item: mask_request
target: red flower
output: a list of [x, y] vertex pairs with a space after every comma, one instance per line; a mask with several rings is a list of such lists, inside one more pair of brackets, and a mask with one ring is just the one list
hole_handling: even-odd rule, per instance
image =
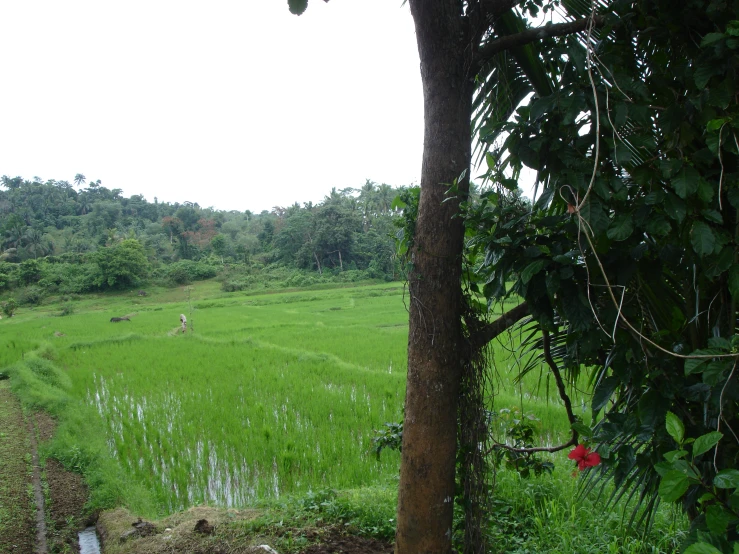
[[597, 452], [595, 452], [581, 444], [580, 444], [568, 454], [568, 458], [576, 461], [578, 466], [579, 470], [583, 470], [588, 467], [593, 467], [599, 465], [601, 461], [600, 456]]

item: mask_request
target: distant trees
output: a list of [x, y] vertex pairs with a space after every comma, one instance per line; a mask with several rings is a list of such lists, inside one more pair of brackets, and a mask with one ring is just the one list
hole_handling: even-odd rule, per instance
[[[393, 221], [398, 215], [390, 206], [399, 189], [367, 180], [361, 188], [335, 188], [319, 203], [295, 204], [287, 208], [276, 207], [270, 212], [217, 211], [188, 202], [174, 204], [148, 201], [141, 195], [123, 197], [120, 189], [110, 189], [80, 173], [72, 181], [48, 180], [1, 176], [0, 182], [0, 260], [10, 263], [4, 288], [32, 286], [18, 278], [18, 263], [36, 259], [54, 276], [41, 278], [40, 287], [78, 292], [114, 287], [125, 287], [147, 273], [134, 268], [131, 276], [119, 270], [121, 259], [116, 248], [129, 239], [137, 240], [155, 278], [169, 275], [167, 266], [183, 260], [204, 261], [227, 271], [229, 264], [243, 264], [243, 272], [276, 267], [315, 272], [319, 277], [348, 270], [366, 271], [374, 278], [392, 278], [396, 273]], [[64, 269], [59, 264], [74, 264]], [[46, 257], [53, 266], [42, 262]]]

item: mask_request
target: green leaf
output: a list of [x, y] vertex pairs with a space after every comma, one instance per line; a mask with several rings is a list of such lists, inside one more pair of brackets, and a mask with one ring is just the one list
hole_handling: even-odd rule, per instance
[[666, 462], [659, 462], [653, 466], [657, 474], [663, 477], [670, 471], [674, 469], [672, 463]]
[[608, 238], [615, 241], [621, 241], [626, 239], [633, 233], [633, 226], [631, 216], [631, 214], [624, 214], [617, 217], [610, 226], [607, 232]]
[[592, 430], [586, 425], [582, 423], [575, 423], [570, 427], [576, 432], [583, 437], [587, 438], [592, 437]]
[[684, 554], [722, 554], [720, 550], [716, 549], [715, 547], [708, 543], [702, 542], [691, 544], [684, 552]]
[[662, 478], [659, 487], [658, 492], [663, 501], [668, 502], [674, 502], [683, 496], [689, 487], [689, 481], [687, 475], [677, 470], [669, 470]]
[[691, 229], [690, 238], [693, 248], [698, 255], [702, 257], [712, 253], [715, 245], [715, 237], [710, 227], [705, 223], [701, 221], [695, 221]]
[[521, 273], [521, 279], [524, 284], [528, 283], [546, 264], [548, 262], [545, 260], [537, 260], [527, 266]]
[[668, 194], [665, 199], [665, 206], [664, 204], [665, 213], [672, 219], [682, 223], [686, 215], [687, 211], [685, 204], [682, 200], [675, 195], [672, 194]]
[[685, 450], [674, 450], [664, 454], [664, 458], [670, 463], [671, 463], [684, 457], [689, 453]]
[[718, 472], [714, 479], [713, 484], [718, 488], [722, 489], [739, 488], [739, 470], [735, 469], [726, 469]]
[[486, 162], [488, 169], [492, 170], [496, 169], [497, 162], [496, 158], [492, 153], [488, 152], [485, 155]]
[[678, 196], [683, 199], [697, 191], [700, 175], [692, 166], [684, 166], [672, 180], [672, 184]]
[[647, 232], [654, 235], [661, 236], [666, 236], [671, 232], [672, 228], [669, 222], [663, 216], [659, 215], [657, 217], [651, 218], [646, 227]]
[[720, 505], [715, 504], [708, 506], [706, 513], [706, 523], [710, 532], [715, 535], [722, 536], [726, 533], [730, 519], [730, 516]]
[[307, 9], [308, 0], [288, 0], [288, 3], [290, 12], [296, 15], [301, 15]]
[[682, 444], [684, 437], [684, 426], [681, 420], [672, 412], [668, 411], [666, 415], [666, 428], [668, 433], [678, 444]]
[[713, 198], [714, 194], [714, 190], [711, 184], [706, 180], [701, 178], [698, 182], [698, 188], [697, 190], [698, 196], [702, 201], [706, 203], [710, 203]]
[[728, 285], [731, 295], [735, 300], [739, 300], [739, 265], [734, 264], [729, 271], [728, 280]]
[[714, 119], [709, 121], [706, 125], [706, 130], [710, 132], [718, 130], [722, 127], [726, 120], [722, 118], [718, 119]]
[[723, 224], [723, 218], [719, 212], [715, 210], [711, 209], [706, 209], [701, 211], [701, 215], [707, 220], [711, 222], [719, 224]]
[[593, 414], [597, 414], [607, 403], [620, 382], [620, 378], [612, 376], [605, 379], [603, 379], [594, 392], [591, 404]]
[[708, 359], [700, 359], [692, 358], [686, 360], [684, 366], [684, 372], [686, 376], [696, 373], [700, 373], [701, 367], [709, 361]]
[[725, 33], [712, 32], [714, 33], [709, 33], [703, 37], [700, 46], [704, 47], [722, 39], [725, 37]]
[[694, 74], [694, 79], [696, 86], [699, 90], [705, 88], [708, 83], [710, 79], [717, 71], [713, 66], [705, 65], [699, 65]]
[[731, 352], [731, 342], [727, 339], [723, 337], [711, 337], [708, 342], [709, 347], [722, 350], [727, 352]]
[[706, 452], [715, 446], [723, 436], [721, 432], [714, 431], [698, 437], [693, 445], [693, 457], [696, 457]]

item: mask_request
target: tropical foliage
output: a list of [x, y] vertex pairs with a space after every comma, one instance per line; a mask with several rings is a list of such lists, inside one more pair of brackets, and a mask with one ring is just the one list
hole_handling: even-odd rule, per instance
[[[739, 162], [737, 84], [739, 61], [739, 3], [697, 0], [675, 3], [652, 0], [636, 3], [618, 1], [594, 3], [590, 26], [577, 36], [544, 39], [528, 47], [529, 56], [500, 53], [479, 89], [477, 129], [488, 167], [487, 178], [495, 185], [468, 206], [468, 261], [472, 287], [493, 302], [516, 294], [526, 299], [531, 315], [522, 349], [539, 352], [539, 359], [566, 371], [572, 383], [585, 371], [593, 390], [593, 427], [574, 424], [574, 430], [598, 448], [603, 470], [589, 474], [588, 487], [608, 475], [617, 485], [615, 497], [636, 494], [642, 501], [641, 521], [648, 521], [658, 500], [680, 501], [693, 520], [690, 552], [732, 552], [739, 520], [736, 469], [739, 453], [739, 412], [737, 306], [739, 299]], [[540, 193], [530, 213], [519, 217], [504, 196], [525, 166], [536, 171]], [[564, 1], [561, 10], [565, 18], [590, 16], [590, 2]], [[509, 94], [514, 102], [501, 110], [500, 96]], [[516, 109], [515, 102], [532, 92], [528, 99]], [[541, 367], [531, 362], [522, 371]]]

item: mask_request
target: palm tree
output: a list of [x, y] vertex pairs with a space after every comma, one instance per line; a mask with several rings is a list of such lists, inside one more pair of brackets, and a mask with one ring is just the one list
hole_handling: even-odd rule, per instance
[[80, 187], [86, 182], [86, 178], [84, 174], [78, 173], [74, 176], [74, 181], [77, 186]]
[[92, 205], [91, 199], [87, 193], [83, 193], [78, 196], [78, 201], [77, 201], [79, 208], [80, 214], [83, 215], [87, 214], [90, 210]]
[[393, 201], [394, 195], [393, 190], [391, 186], [384, 183], [378, 187], [377, 191], [377, 195], [376, 199], [377, 205], [381, 213], [385, 213], [389, 212]]
[[39, 253], [43, 254], [47, 252], [48, 242], [40, 230], [32, 228], [26, 231], [25, 237], [28, 248], [34, 251], [34, 258], [38, 258]]
[[367, 178], [365, 185], [362, 186], [360, 190], [359, 201], [362, 208], [363, 223], [366, 232], [369, 223], [369, 218], [376, 204], [376, 197], [375, 183], [368, 179]]

